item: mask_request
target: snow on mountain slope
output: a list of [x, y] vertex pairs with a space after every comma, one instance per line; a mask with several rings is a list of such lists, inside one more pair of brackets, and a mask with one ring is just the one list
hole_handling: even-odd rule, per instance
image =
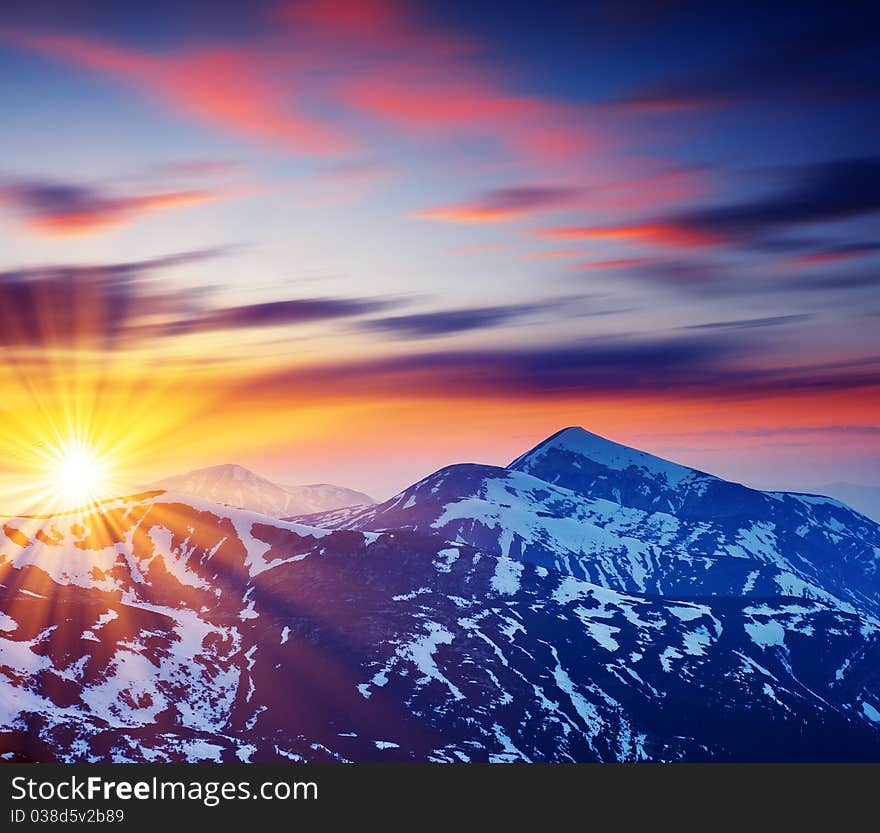
[[670, 512], [681, 518], [692, 518], [700, 520], [746, 517], [762, 512], [766, 504], [765, 494], [722, 479], [622, 445], [576, 427], [570, 427], [553, 435], [511, 463], [508, 468], [526, 473], [593, 498], [606, 498], [622, 505], [646, 510]]
[[592, 468], [620, 473], [635, 469], [643, 480], [649, 479], [678, 492], [685, 487], [718, 479], [712, 476], [604, 438], [578, 427], [569, 427], [554, 434], [509, 464], [508, 468], [532, 474], [542, 479], [574, 488], [573, 482], [581, 482]]
[[2, 519], [0, 541], [0, 755], [7, 760], [378, 760], [497, 761], [530, 760], [877, 759], [880, 748], [880, 633], [871, 619], [822, 602], [786, 597], [677, 599], [617, 592], [538, 566], [416, 532], [369, 533], [321, 530], [239, 510], [152, 493], [110, 503], [89, 514]]
[[[472, 464], [454, 465], [436, 472], [385, 503], [304, 517], [301, 521], [322, 527], [373, 530], [407, 529], [439, 533], [452, 541], [471, 544], [488, 552], [537, 563], [617, 590], [690, 596], [780, 594], [817, 598], [880, 617], [880, 526], [835, 500], [805, 495], [759, 492], [606, 442], [578, 429], [567, 429], [505, 469]], [[541, 472], [543, 480], [523, 469]], [[602, 462], [585, 457], [594, 453]]]
[[196, 470], [159, 481], [150, 487], [201, 498], [278, 517], [312, 513], [360, 504], [373, 504], [373, 500], [365, 494], [330, 484], [316, 484], [300, 486], [281, 486], [239, 465], [226, 464]]

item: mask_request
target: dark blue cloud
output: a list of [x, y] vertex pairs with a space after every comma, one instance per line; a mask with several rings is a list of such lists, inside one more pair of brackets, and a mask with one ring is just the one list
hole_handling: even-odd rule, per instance
[[[819, 1], [795, 4], [761, 4], [752, 9], [741, 4], [736, 8], [739, 16], [754, 15], [750, 39], [740, 27], [735, 38], [716, 38], [720, 56], [714, 61], [705, 59], [685, 73], [648, 84], [621, 101], [631, 106], [679, 108], [688, 106], [711, 107], [762, 101], [772, 97], [787, 103], [813, 106], [824, 101], [880, 100], [880, 63], [876, 60], [877, 26], [876, 10], [868, 4], [841, 4], [835, 8]], [[788, 16], [782, 33], [773, 20]], [[723, 6], [718, 11], [729, 13], [733, 7]]]
[[48, 235], [93, 234], [122, 223], [131, 221], [147, 213], [183, 207], [221, 197], [221, 191], [206, 189], [169, 190], [144, 193], [112, 193], [102, 188], [63, 182], [35, 180], [14, 180], [0, 183], [0, 206], [5, 205], [24, 222], [25, 227], [34, 232]]
[[[26, 347], [115, 347], [134, 342], [200, 332], [297, 325], [348, 318], [380, 311], [400, 303], [398, 299], [366, 299], [341, 297], [290, 299], [230, 307], [210, 307], [204, 289], [171, 286], [154, 280], [166, 269], [223, 255], [229, 249], [214, 249], [181, 253], [146, 260], [79, 266], [59, 266], [0, 271], [0, 345]], [[161, 324], [153, 321], [156, 317], [165, 319]]]
[[167, 291], [146, 280], [166, 269], [222, 256], [228, 250], [218, 248], [179, 253], [145, 260], [90, 265], [38, 267], [0, 272], [0, 345], [16, 347], [113, 347], [130, 332], [130, 328], [142, 317], [160, 314], [185, 314], [196, 306], [197, 298], [190, 290]]
[[743, 319], [727, 321], [710, 322], [686, 326], [681, 329], [689, 330], [719, 330], [758, 329], [779, 326], [807, 321], [815, 316], [808, 314], [789, 314], [777, 316]]
[[540, 305], [509, 305], [503, 306], [479, 307], [392, 316], [368, 320], [361, 325], [361, 329], [388, 333], [400, 338], [427, 338], [438, 337], [499, 326], [509, 321], [529, 315], [544, 307]]
[[404, 395], [420, 397], [490, 396], [520, 398], [617, 395], [650, 396], [667, 393], [705, 396], [719, 399], [766, 393], [819, 390], [844, 391], [880, 385], [880, 355], [824, 364], [781, 364], [769, 368], [756, 360], [760, 346], [753, 335], [743, 337], [734, 332], [718, 332], [704, 335], [653, 339], [632, 338], [513, 350], [452, 350], [296, 368], [247, 381], [250, 392], [273, 395], [301, 386], [317, 396]]
[[697, 210], [683, 214], [672, 221], [674, 225], [704, 231], [737, 236], [748, 236], [794, 225], [843, 220], [880, 212], [880, 156], [844, 159], [805, 166], [793, 171], [794, 183], [776, 194], [743, 203]]
[[377, 312], [399, 305], [401, 299], [371, 298], [317, 297], [309, 298], [289, 299], [205, 310], [198, 314], [163, 325], [159, 329], [163, 335], [174, 335], [192, 332], [290, 326], [350, 318]]

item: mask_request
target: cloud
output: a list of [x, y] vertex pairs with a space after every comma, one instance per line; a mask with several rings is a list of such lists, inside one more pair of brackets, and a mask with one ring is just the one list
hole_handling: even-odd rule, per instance
[[691, 248], [730, 243], [765, 246], [767, 235], [801, 225], [839, 221], [866, 216], [880, 212], [880, 156], [850, 158], [802, 166], [788, 172], [791, 183], [769, 195], [746, 202], [702, 208], [631, 224], [608, 226], [570, 226], [545, 228], [536, 232], [540, 237], [559, 240], [598, 241], [620, 241], [681, 248]]
[[164, 271], [180, 265], [203, 261], [226, 254], [226, 248], [181, 253], [147, 260], [84, 266], [58, 266], [0, 271], [0, 346], [71, 349], [114, 349], [160, 339], [207, 332], [296, 325], [344, 319], [379, 312], [400, 303], [398, 299], [368, 299], [340, 297], [291, 299], [226, 307], [210, 306], [205, 288], [171, 287], [155, 280]]
[[532, 186], [509, 187], [492, 189], [481, 194], [469, 202], [442, 206], [421, 211], [415, 215], [421, 218], [468, 224], [475, 223], [493, 223], [514, 221], [544, 211], [568, 207], [583, 195], [583, 189], [567, 187], [539, 185]]
[[880, 254], [880, 243], [872, 241], [855, 241], [836, 245], [827, 245], [792, 257], [787, 260], [787, 266], [809, 268], [851, 261]]
[[584, 250], [576, 248], [561, 248], [527, 253], [523, 257], [530, 260], [551, 260], [575, 258], [584, 256]]
[[131, 330], [142, 318], [155, 315], [184, 314], [197, 307], [197, 296], [185, 290], [163, 291], [147, 280], [163, 270], [216, 257], [226, 252], [222, 248], [181, 253], [145, 260], [86, 266], [56, 266], [0, 271], [0, 345], [8, 347], [67, 348], [112, 348], [129, 336]]
[[681, 329], [687, 330], [747, 329], [752, 329], [772, 327], [802, 322], [813, 318], [813, 314], [789, 314], [777, 316], [734, 320], [730, 321], [711, 322], [686, 326]]
[[838, 265], [832, 270], [787, 271], [780, 274], [779, 269], [762, 267], [747, 272], [719, 263], [692, 261], [659, 260], [626, 269], [627, 275], [647, 285], [662, 285], [674, 290], [705, 296], [745, 296], [778, 295], [786, 298], [790, 306], [794, 298], [823, 293], [830, 296], [851, 294], [880, 287], [880, 271], [871, 267], [842, 268]]
[[469, 308], [394, 316], [369, 320], [362, 323], [361, 328], [370, 331], [386, 332], [400, 338], [430, 338], [495, 327], [515, 319], [530, 315], [539, 310], [546, 308], [547, 304], [530, 304], [502, 306]]
[[135, 195], [112, 195], [93, 187], [65, 183], [36, 181], [18, 181], [0, 185], [0, 205], [6, 205], [19, 217], [24, 228], [32, 233], [44, 236], [78, 236], [98, 233], [109, 228], [132, 222], [149, 213], [180, 208], [220, 198], [226, 196], [215, 190], [184, 190]]
[[16, 46], [77, 67], [108, 75], [142, 90], [166, 105], [188, 116], [244, 137], [280, 146], [292, 152], [311, 154], [337, 153], [351, 148], [351, 142], [343, 132], [306, 112], [296, 96], [280, 87], [270, 56], [265, 49], [224, 46], [186, 48], [162, 52], [150, 52], [93, 38], [70, 35], [53, 35], [7, 30], [0, 37]]
[[[648, 265], [656, 262], [649, 258], [620, 258], [600, 261], [587, 261], [576, 265], [578, 269], [590, 271], [594, 270], [627, 269]], [[583, 252], [578, 253], [583, 255]]]
[[[686, 74], [650, 84], [614, 102], [617, 107], [640, 113], [673, 112], [689, 109], [703, 109], [739, 105], [781, 97], [788, 108], [799, 101], [814, 105], [818, 102], [858, 99], [876, 100], [880, 92], [880, 71], [873, 57], [876, 45], [876, 26], [868, 6], [861, 8], [854, 4], [837, 14], [830, 14], [824, 4], [811, 11], [799, 4], [782, 38], [769, 40], [745, 53], [732, 49], [714, 66], [693, 69]], [[747, 14], [767, 11], [762, 7]]]
[[374, 3], [355, 3], [348, 0], [307, 0], [285, 4], [281, 17], [288, 25], [288, 36], [301, 45], [308, 44], [310, 59], [333, 74], [337, 82], [330, 93], [337, 103], [418, 140], [441, 141], [462, 138], [490, 143], [494, 154], [501, 152], [513, 160], [551, 165], [578, 157], [583, 161], [606, 143], [602, 132], [589, 124], [587, 107], [552, 98], [518, 93], [505, 79], [503, 69], [487, 58], [487, 45], [425, 18], [418, 4], [385, 0]]
[[195, 158], [168, 162], [158, 165], [155, 169], [159, 174], [177, 177], [181, 176], [195, 178], [209, 178], [240, 173], [244, 168], [242, 163], [234, 159], [206, 158], [196, 159]]
[[484, 45], [424, 19], [415, 4], [385, 0], [361, 4], [344, 0], [303, 0], [275, 6], [269, 30], [237, 42], [148, 50], [95, 37], [6, 29], [0, 37], [11, 45], [90, 71], [99, 73], [139, 89], [175, 112], [249, 139], [273, 144], [290, 152], [318, 155], [361, 152], [366, 131], [353, 117], [365, 115], [375, 122], [421, 137], [427, 129], [435, 138], [467, 137], [486, 140], [517, 158], [545, 162], [589, 154], [600, 140], [584, 119], [585, 108], [551, 98], [519, 95], [503, 79], [501, 70], [486, 59]]
[[680, 386], [711, 375], [719, 360], [740, 351], [740, 346], [727, 337], [700, 337], [606, 341], [598, 340], [578, 344], [508, 350], [457, 350], [406, 355], [309, 367], [254, 380], [254, 387], [283, 387], [290, 384], [313, 386], [316, 393], [333, 396], [360, 392], [374, 394], [407, 394], [417, 396], [472, 396], [495, 395], [523, 398], [550, 394], [563, 395], [662, 389]]
[[659, 396], [707, 397], [713, 400], [798, 393], [854, 391], [880, 387], [880, 355], [824, 364], [770, 363], [753, 335], [741, 336], [735, 332], [715, 331], [697, 335], [672, 337], [599, 339], [567, 345], [539, 346], [509, 350], [451, 350], [330, 363], [294, 368], [247, 380], [247, 390], [255, 395], [280, 396], [291, 389], [308, 390], [311, 396], [329, 398], [404, 396], [417, 399], [490, 397], [531, 400], [544, 397], [571, 398], [618, 396], [653, 399]]
[[290, 326], [355, 317], [380, 311], [400, 304], [399, 299], [320, 297], [314, 298], [290, 299], [206, 310], [200, 314], [178, 319], [159, 326], [156, 331], [165, 335], [178, 335], [211, 331]]
[[628, 312], [632, 309], [612, 308], [604, 305], [603, 296], [592, 294], [579, 294], [534, 301], [529, 303], [452, 309], [383, 317], [371, 319], [361, 322], [358, 328], [367, 331], [388, 333], [395, 338], [433, 338], [498, 327], [509, 322], [548, 312], [555, 312], [572, 317], [588, 317], [612, 315]]
[[698, 210], [682, 214], [674, 223], [677, 227], [724, 237], [747, 237], [781, 227], [849, 219], [880, 212], [880, 157], [870, 156], [843, 159], [803, 166], [793, 172], [795, 181], [790, 186], [767, 197], [748, 202]]
[[727, 239], [716, 232], [674, 221], [600, 227], [592, 226], [566, 226], [546, 228], [538, 231], [538, 236], [548, 239], [572, 241], [626, 241], [673, 247], [686, 248], [701, 247], [721, 243]]
[[[800, 275], [794, 275], [788, 276], [776, 282], [776, 287], [783, 290], [816, 292], [855, 291], [880, 287], [880, 272], [876, 269], [862, 269], [840, 273], [811, 275], [807, 277]], [[763, 288], [769, 291], [774, 289], [773, 281], [764, 281]]]

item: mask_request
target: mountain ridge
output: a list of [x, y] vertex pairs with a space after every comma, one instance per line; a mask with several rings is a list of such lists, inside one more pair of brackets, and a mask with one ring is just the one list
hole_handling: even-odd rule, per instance
[[[517, 469], [458, 463], [431, 474], [385, 503], [282, 519], [180, 494], [156, 490], [59, 516], [3, 518], [0, 531], [0, 759], [54, 761], [546, 761], [879, 760], [880, 756], [879, 527], [841, 504], [801, 495], [771, 492], [741, 503], [741, 514], [713, 510], [711, 497], [730, 502], [724, 481], [687, 501], [666, 499], [670, 483], [653, 465], [585, 466], [568, 444], [554, 446], [557, 479], [608, 493], [620, 478], [620, 497], [647, 509], [592, 495]], [[527, 466], [547, 466], [546, 455], [525, 453]], [[697, 482], [688, 476], [675, 481], [688, 490]]]
[[[322, 527], [380, 531], [398, 528], [437, 533], [488, 552], [522, 559], [624, 592], [686, 593], [787, 592], [822, 598], [880, 616], [880, 526], [836, 500], [796, 493], [762, 492], [681, 466], [674, 476], [679, 489], [671, 498], [666, 461], [642, 468], [643, 454], [632, 449], [626, 466], [612, 470], [549, 442], [573, 429], [565, 429], [516, 460], [514, 467], [501, 468], [476, 464], [458, 464], [438, 470], [382, 504], [301, 517], [300, 521]], [[552, 479], [543, 479], [545, 458], [552, 455]], [[595, 448], [594, 435], [589, 435], [588, 446]]]

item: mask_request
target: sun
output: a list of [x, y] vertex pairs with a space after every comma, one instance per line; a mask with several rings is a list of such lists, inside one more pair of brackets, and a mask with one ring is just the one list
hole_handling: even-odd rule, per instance
[[109, 485], [109, 473], [107, 463], [95, 448], [80, 440], [67, 440], [48, 450], [47, 458], [50, 466], [48, 485], [55, 503], [60, 504], [62, 508], [78, 508], [96, 503], [106, 496]]

